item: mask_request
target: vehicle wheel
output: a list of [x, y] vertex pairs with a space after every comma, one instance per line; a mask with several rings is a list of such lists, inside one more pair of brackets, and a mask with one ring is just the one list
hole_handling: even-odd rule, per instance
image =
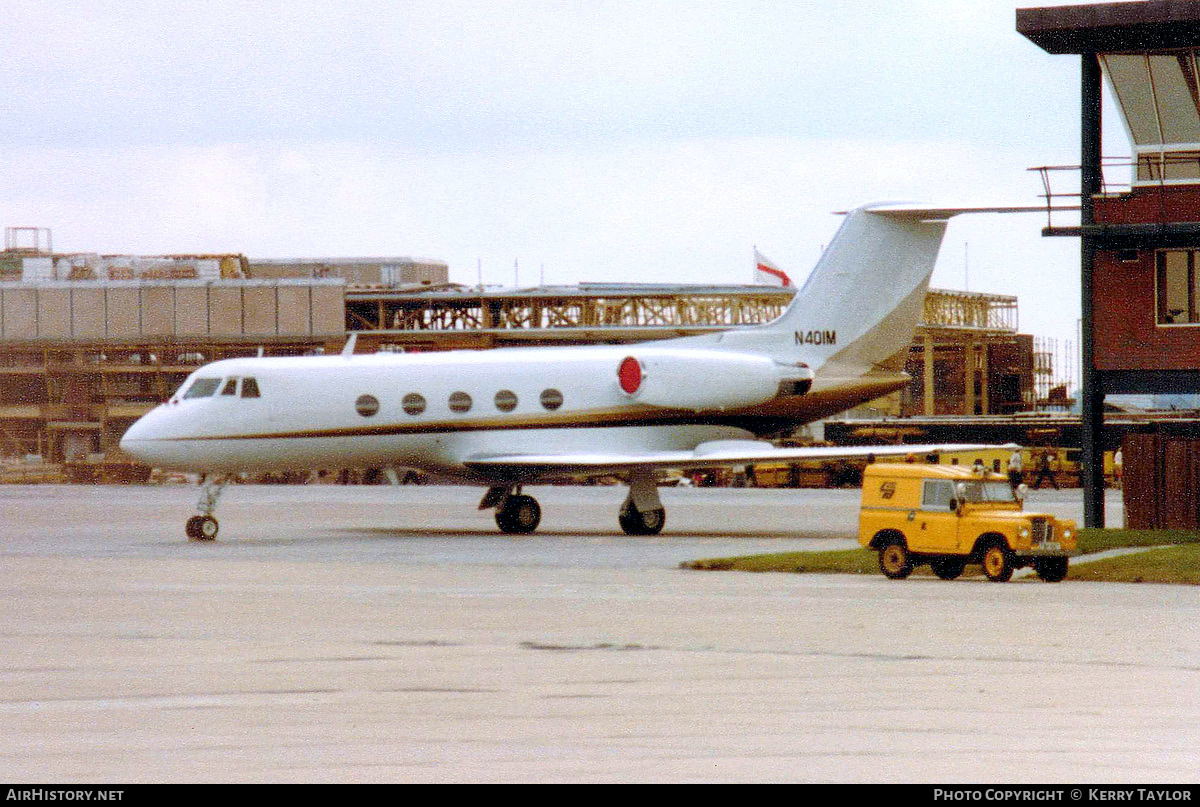
[[619, 512], [618, 521], [624, 532], [628, 535], [658, 535], [665, 525], [665, 510], [661, 508], [644, 512], [636, 510], [628, 501]]
[[903, 579], [909, 576], [913, 570], [913, 562], [905, 544], [902, 540], [894, 540], [880, 550], [878, 558], [879, 568], [884, 575], [891, 579]]
[[988, 579], [994, 582], [1005, 582], [1011, 579], [1015, 567], [1012, 553], [1004, 544], [994, 543], [985, 550], [982, 560], [983, 570]]
[[1043, 581], [1050, 582], [1060, 582], [1066, 577], [1069, 565], [1069, 559], [1065, 557], [1044, 558], [1035, 563], [1035, 570], [1037, 574]]
[[931, 560], [930, 565], [932, 570], [936, 576], [944, 580], [953, 580], [959, 577], [963, 572], [966, 564], [964, 559], [953, 557], [943, 557]]
[[508, 498], [503, 506], [496, 511], [496, 522], [501, 531], [508, 534], [529, 534], [535, 531], [540, 522], [540, 507], [533, 497], [525, 495], [516, 495]]

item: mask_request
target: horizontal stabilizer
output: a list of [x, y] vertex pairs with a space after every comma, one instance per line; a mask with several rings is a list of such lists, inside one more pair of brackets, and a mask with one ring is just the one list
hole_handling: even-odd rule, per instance
[[[1007, 206], [1003, 205], [987, 206], [933, 206], [915, 203], [887, 203], [867, 206], [864, 209], [873, 214], [899, 219], [926, 221], [943, 221], [960, 214], [1015, 213], [1027, 213], [1036, 212], [1045, 213], [1047, 209], [1045, 205], [1033, 206]], [[1078, 207], [1056, 207], [1055, 210], [1078, 210]], [[850, 211], [837, 211], [838, 214], [847, 215]]]

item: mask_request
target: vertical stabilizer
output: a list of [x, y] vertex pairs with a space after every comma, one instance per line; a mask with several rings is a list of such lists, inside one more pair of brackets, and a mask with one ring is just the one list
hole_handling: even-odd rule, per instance
[[848, 374], [856, 375], [878, 366], [909, 346], [923, 310], [924, 299], [947, 223], [947, 217], [930, 215], [945, 212], [908, 208], [866, 206], [850, 212], [785, 314], [771, 323], [736, 334], [726, 332], [722, 344], [752, 347], [785, 362], [803, 361], [812, 366], [845, 365]]

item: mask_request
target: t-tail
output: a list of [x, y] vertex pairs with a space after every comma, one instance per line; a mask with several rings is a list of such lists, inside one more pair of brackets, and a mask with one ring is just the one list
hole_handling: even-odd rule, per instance
[[876, 369], [883, 370], [887, 362], [907, 349], [923, 311], [924, 301], [949, 216], [958, 211], [887, 205], [859, 207], [849, 213], [805, 283], [784, 313], [770, 324], [722, 334], [721, 346], [765, 352], [782, 363], [803, 362], [814, 368], [824, 368], [824, 375], [855, 377]]

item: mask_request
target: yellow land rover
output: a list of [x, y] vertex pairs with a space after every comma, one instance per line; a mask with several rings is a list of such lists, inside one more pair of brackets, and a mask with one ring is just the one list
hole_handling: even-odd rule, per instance
[[927, 563], [937, 576], [948, 581], [959, 577], [968, 563], [981, 564], [985, 575], [994, 582], [1008, 581], [1017, 567], [1033, 566], [1041, 580], [1058, 583], [1067, 575], [1069, 558], [1076, 548], [1076, 523], [1044, 513], [1032, 513], [1023, 511], [1024, 485], [1014, 493], [1005, 476], [956, 466], [878, 463], [868, 466], [864, 472], [859, 531], [859, 544], [879, 552], [879, 569], [890, 579], [904, 579], [918, 566]]

